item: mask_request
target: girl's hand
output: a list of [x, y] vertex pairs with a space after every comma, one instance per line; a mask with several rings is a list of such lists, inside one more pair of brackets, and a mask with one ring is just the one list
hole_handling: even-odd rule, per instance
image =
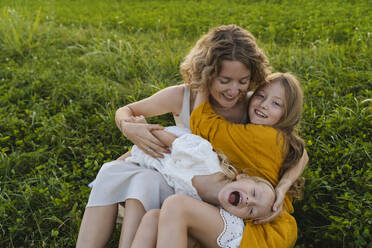
[[278, 185], [277, 185], [275, 189], [276, 199], [273, 205], [271, 215], [268, 216], [261, 219], [254, 220], [253, 223], [256, 224], [263, 224], [271, 221], [281, 214], [284, 202], [285, 196], [287, 192], [291, 185], [291, 181], [288, 179], [281, 179]]
[[143, 123], [144, 117], [143, 119], [134, 117], [126, 118], [120, 120], [120, 126], [122, 134], [127, 138], [144, 152], [152, 157], [163, 158], [163, 155], [160, 153], [170, 153], [166, 146], [155, 137], [151, 132], [154, 130], [162, 130], [165, 128], [161, 126], [153, 124], [147, 124]]
[[276, 199], [273, 205], [271, 215], [261, 219], [257, 219], [252, 222], [255, 224], [264, 224], [269, 222], [273, 220], [278, 216], [281, 214], [283, 206], [285, 195], [286, 193], [276, 189]]

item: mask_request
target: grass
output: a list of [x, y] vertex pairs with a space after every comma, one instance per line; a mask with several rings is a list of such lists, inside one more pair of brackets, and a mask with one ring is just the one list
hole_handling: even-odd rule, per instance
[[[86, 185], [94, 178], [101, 165], [116, 158], [131, 146], [130, 142], [122, 138], [114, 123], [114, 112], [119, 107], [150, 95], [162, 88], [182, 82], [178, 67], [185, 55], [199, 37], [213, 26], [234, 23], [251, 31], [257, 38], [276, 71], [291, 71], [300, 78], [305, 92], [305, 102], [301, 136], [306, 140], [310, 162], [304, 174], [307, 180], [304, 200], [295, 203], [299, 234], [296, 247], [370, 247], [372, 216], [372, 167], [370, 134], [372, 130], [371, 89], [371, 7], [368, 1], [296, 1], [292, 0], [262, 1], [196, 1], [88, 1], [36, 1], [5, 0], [0, 3], [0, 247], [73, 247], [90, 190]], [[167, 125], [172, 123], [170, 115], [151, 119], [152, 122]], [[119, 234], [117, 230], [108, 247], [116, 247]]]

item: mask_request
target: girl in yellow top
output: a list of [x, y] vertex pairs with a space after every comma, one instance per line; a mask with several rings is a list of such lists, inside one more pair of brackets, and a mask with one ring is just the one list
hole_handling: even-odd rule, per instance
[[[297, 163], [300, 159], [304, 150], [304, 143], [296, 134], [294, 129], [301, 119], [303, 94], [298, 82], [292, 75], [285, 73], [276, 73], [268, 77], [268, 83], [258, 88], [253, 95], [249, 105], [248, 114], [251, 122], [256, 125], [248, 124], [244, 125], [231, 123], [215, 113], [208, 101], [204, 103], [193, 111], [190, 122], [192, 132], [210, 141], [216, 151], [222, 151], [236, 167], [247, 173], [265, 178], [276, 186], [283, 175], [286, 177], [290, 177], [286, 171]], [[230, 247], [228, 243], [220, 244], [220, 235], [224, 233], [226, 222], [221, 216], [218, 207], [182, 195], [175, 195], [166, 199], [160, 211], [157, 238], [157, 247], [187, 247], [187, 236], [190, 235], [200, 242], [204, 247]], [[291, 197], [286, 195], [282, 214], [269, 223], [257, 226], [250, 221], [246, 221], [240, 247], [293, 247], [297, 238], [297, 228], [295, 219], [289, 214], [293, 212]], [[252, 209], [255, 202], [259, 201], [259, 196], [246, 192], [247, 204], [252, 204]], [[143, 220], [143, 224], [150, 219], [156, 219], [159, 213], [154, 211], [148, 214]], [[134, 243], [136, 244], [137, 236]]]

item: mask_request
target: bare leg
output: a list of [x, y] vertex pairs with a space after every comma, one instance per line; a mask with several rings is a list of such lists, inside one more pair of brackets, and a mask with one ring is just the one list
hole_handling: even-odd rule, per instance
[[104, 247], [108, 241], [112, 233], [117, 215], [117, 203], [112, 205], [96, 207], [90, 207], [86, 208], [84, 213], [82, 222], [81, 224], [76, 247], [79, 248], [88, 247], [93, 248], [98, 247], [96, 248]]
[[135, 236], [137, 230], [142, 218], [145, 214], [146, 212], [141, 202], [136, 199], [127, 199], [125, 203], [125, 216], [123, 220], [122, 228], [120, 238], [119, 247], [122, 248], [127, 248], [131, 247], [131, 245]]
[[217, 242], [217, 238], [224, 228], [224, 223], [219, 213], [219, 209], [214, 206], [198, 200], [182, 195], [174, 195], [167, 198], [163, 204], [160, 214], [158, 228], [157, 247], [159, 248], [174, 247], [187, 248], [187, 235], [189, 234], [201, 243], [204, 247], [218, 247]]
[[143, 217], [139, 226], [131, 247], [132, 248], [156, 248], [157, 233], [160, 210], [158, 209], [154, 209], [149, 211], [148, 211]]

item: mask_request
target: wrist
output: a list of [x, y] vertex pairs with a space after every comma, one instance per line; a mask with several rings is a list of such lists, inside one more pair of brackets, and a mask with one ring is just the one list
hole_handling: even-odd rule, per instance
[[290, 188], [292, 184], [292, 181], [290, 179], [284, 178], [285, 179], [281, 179], [275, 189], [277, 190], [275, 191], [281, 191], [285, 194]]

